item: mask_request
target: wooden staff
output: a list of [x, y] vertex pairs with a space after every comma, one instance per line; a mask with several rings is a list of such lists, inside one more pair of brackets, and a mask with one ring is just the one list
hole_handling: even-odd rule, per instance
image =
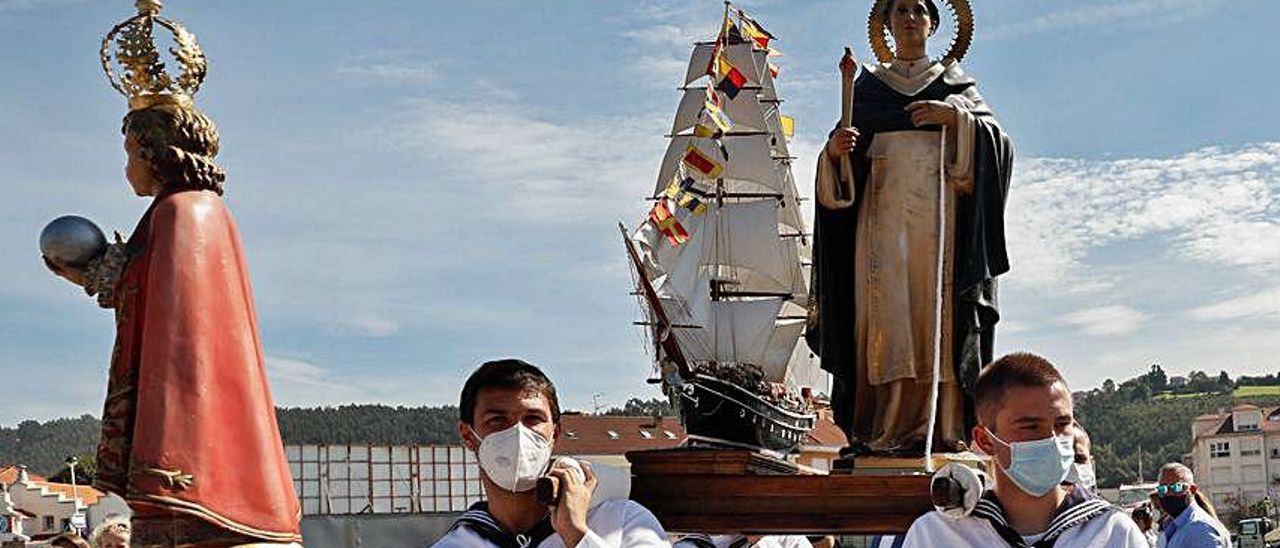
[[[845, 47], [843, 56], [839, 65], [842, 83], [841, 124], [842, 129], [853, 128], [852, 115], [854, 96], [854, 76], [858, 65], [850, 47]], [[854, 198], [855, 190], [851, 159], [848, 154], [842, 154], [840, 162], [841, 174], [840, 181], [836, 186], [835, 192], [837, 200], [842, 203], [851, 202]]]

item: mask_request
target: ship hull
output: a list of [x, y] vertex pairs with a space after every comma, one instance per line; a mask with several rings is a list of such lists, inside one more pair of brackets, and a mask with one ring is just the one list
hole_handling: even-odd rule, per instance
[[793, 412], [782, 408], [737, 385], [709, 376], [700, 374], [685, 382], [684, 389], [679, 391], [682, 420], [690, 439], [714, 445], [718, 443], [727, 446], [745, 446], [781, 452], [792, 452], [796, 449], [816, 423], [816, 415]]

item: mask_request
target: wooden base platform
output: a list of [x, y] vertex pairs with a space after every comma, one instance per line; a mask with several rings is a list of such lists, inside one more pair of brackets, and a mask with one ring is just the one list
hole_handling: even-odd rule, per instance
[[910, 472], [826, 475], [804, 470], [794, 464], [750, 450], [679, 449], [631, 452], [626, 455], [632, 466], [632, 498], [652, 511], [669, 531], [677, 532], [768, 534], [903, 534], [916, 518], [933, 509], [929, 491], [930, 475]]

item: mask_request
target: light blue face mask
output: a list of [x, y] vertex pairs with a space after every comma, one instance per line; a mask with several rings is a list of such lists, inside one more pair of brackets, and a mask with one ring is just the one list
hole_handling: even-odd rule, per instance
[[1041, 440], [1008, 443], [998, 437], [987, 428], [988, 434], [999, 443], [1010, 448], [1011, 459], [1009, 468], [1003, 468], [1006, 475], [1022, 490], [1033, 497], [1041, 497], [1060, 484], [1068, 474], [1074, 461], [1073, 437], [1069, 436], [1055, 435]]

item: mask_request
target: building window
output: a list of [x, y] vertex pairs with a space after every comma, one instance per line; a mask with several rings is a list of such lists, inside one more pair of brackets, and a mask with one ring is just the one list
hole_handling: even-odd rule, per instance
[[675, 433], [668, 430], [664, 430], [663, 433], [666, 438], [670, 440], [674, 440], [677, 437]]
[[1260, 456], [1261, 454], [1261, 449], [1241, 449], [1241, 457]]
[[608, 430], [607, 435], [610, 439], [615, 440], [620, 439], [620, 435], [617, 431], [613, 430]]
[[43, 517], [43, 530], [48, 531], [53, 530], [55, 526], [55, 516], [47, 515]]
[[1214, 442], [1209, 444], [1210, 458], [1217, 458], [1230, 457], [1230, 449], [1229, 442]]
[[653, 434], [648, 431], [644, 430], [640, 430], [639, 432], [642, 438], [647, 439], [645, 440], [652, 439], [653, 439]]

